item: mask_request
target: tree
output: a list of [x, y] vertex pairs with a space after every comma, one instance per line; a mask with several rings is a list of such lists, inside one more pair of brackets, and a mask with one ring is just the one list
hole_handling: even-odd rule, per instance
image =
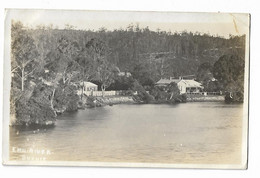
[[152, 87], [150, 91], [150, 95], [152, 95], [157, 102], [160, 103], [165, 103], [169, 98], [169, 93], [166, 92], [165, 89], [166, 88], [155, 86], [153, 87]]
[[244, 57], [242, 57], [238, 55], [234, 55], [230, 54], [231, 55], [224, 55], [214, 64], [213, 73], [214, 77], [218, 80], [222, 87], [226, 92], [232, 93], [234, 94], [239, 93], [239, 98], [233, 99], [239, 101], [243, 101], [244, 83], [244, 72], [245, 62]]
[[133, 95], [133, 99], [137, 102], [142, 103], [152, 103], [154, 101], [154, 97], [152, 95], [148, 94], [148, 93], [140, 83], [136, 80], [135, 80], [132, 85], [131, 89], [133, 90], [131, 91], [137, 92], [137, 95]]
[[89, 51], [91, 56], [92, 56], [93, 60], [92, 59], [94, 69], [96, 70], [96, 77], [97, 79], [101, 84], [102, 95], [104, 96], [105, 89], [110, 86], [110, 84], [114, 81], [115, 67], [115, 66], [108, 61], [109, 50], [107, 46], [102, 40], [92, 38], [86, 45], [86, 47]]
[[146, 86], [144, 85], [151, 86], [155, 83], [154, 82], [151, 77], [149, 70], [149, 68], [144, 64], [140, 62], [141, 63], [136, 63], [134, 66], [133, 70], [131, 72], [133, 76], [133, 78], [135, 78], [141, 85]]
[[79, 74], [79, 70], [78, 72], [79, 66], [76, 62], [77, 57], [79, 56], [80, 48], [77, 42], [68, 40], [66, 37], [61, 37], [63, 38], [59, 39], [57, 49], [59, 53], [59, 55], [60, 63], [58, 64], [59, 68], [59, 73], [63, 74], [62, 75], [63, 82], [64, 84], [67, 83], [69, 84], [72, 78]]
[[170, 95], [169, 100], [175, 99], [180, 95], [180, 91], [176, 83], [175, 82], [171, 82], [166, 88], [167, 91]]
[[97, 72], [98, 78], [101, 83], [102, 96], [104, 97], [104, 93], [107, 87], [109, 87], [114, 81], [115, 76], [114, 75], [113, 71], [113, 67], [112, 65], [107, 63], [104, 63], [102, 64], [98, 67]]
[[[38, 83], [38, 85], [34, 87], [34, 89], [30, 91], [29, 97], [24, 94], [15, 104], [16, 114], [16, 124], [25, 124], [27, 125], [32, 124], [36, 124], [43, 125], [47, 124], [47, 121], [55, 121], [56, 114], [52, 109], [49, 100], [47, 96], [51, 95], [52, 92], [51, 87], [41, 83], [42, 84]], [[29, 91], [27, 90], [26, 89], [25, 93]]]
[[96, 38], [92, 38], [91, 40], [87, 42], [85, 46], [88, 50], [91, 56], [96, 64], [101, 62], [107, 59], [107, 58], [109, 51], [108, 46], [101, 40]]
[[210, 84], [213, 78], [213, 73], [212, 75], [213, 66], [208, 62], [204, 62], [206, 63], [202, 63], [198, 68], [196, 76], [196, 80], [202, 82], [203, 86], [204, 86], [206, 91], [208, 90], [211, 84]]
[[48, 53], [46, 57], [46, 63], [44, 67], [46, 71], [48, 71], [46, 75], [52, 80], [57, 77], [58, 82], [61, 78], [63, 83], [64, 84], [69, 84], [72, 79], [77, 77], [80, 73], [80, 65], [77, 61], [78, 58], [80, 53], [80, 48], [77, 42], [73, 42], [64, 37], [63, 37], [58, 40], [57, 46], [55, 50]]
[[[56, 112], [57, 110], [62, 111], [66, 109], [68, 104], [73, 100], [73, 104], [76, 106], [77, 99], [75, 91], [75, 87], [71, 86], [71, 80], [78, 77], [80, 73], [80, 66], [76, 60], [78, 58], [80, 50], [77, 42], [72, 42], [66, 38], [63, 37], [58, 40], [58, 44], [55, 50], [50, 52], [47, 56], [45, 68], [48, 72], [43, 76], [46, 82], [53, 87], [52, 95], [50, 97], [51, 108]], [[69, 107], [73, 110], [76, 108]]]
[[84, 81], [90, 81], [95, 78], [96, 66], [97, 68], [96, 63], [95, 59], [96, 59], [95, 55], [96, 55], [94, 50], [91, 48], [91, 44], [87, 44], [89, 43], [88, 41], [86, 44], [81, 50], [78, 57], [75, 60], [79, 68], [80, 72], [78, 76], [78, 81], [81, 81], [82, 90], [81, 99], [82, 99], [84, 92]]
[[19, 22], [15, 23], [13, 21], [11, 29], [11, 40], [12, 38], [11, 45], [11, 55], [12, 53], [11, 62], [11, 68], [12, 66], [11, 72], [15, 74], [15, 77], [18, 77], [21, 83], [21, 90], [24, 91], [25, 87], [25, 83], [29, 76], [30, 76], [34, 73], [37, 68], [38, 60], [37, 62], [38, 52], [36, 49], [35, 43], [33, 39], [23, 25]]
[[212, 65], [208, 62], [204, 62], [206, 63], [202, 63], [198, 68], [197, 74], [196, 76], [197, 80], [202, 81], [209, 80], [210, 78], [210, 74], [212, 71]]
[[50, 51], [53, 51], [56, 46], [55, 42], [54, 44], [55, 38], [53, 32], [52, 25], [48, 26], [49, 27], [41, 25], [39, 26], [37, 26], [37, 28], [35, 31], [35, 33], [32, 33], [32, 36], [35, 42], [35, 45], [37, 50], [39, 54], [40, 73], [41, 71], [42, 73], [46, 60], [45, 62], [46, 57]]
[[157, 102], [162, 103], [168, 103], [183, 102], [182, 97], [181, 99], [180, 91], [176, 83], [175, 82], [171, 82], [169, 85], [165, 86], [155, 86], [151, 88], [150, 94], [154, 97]]
[[128, 76], [117, 76], [116, 75], [115, 80], [110, 86], [108, 89], [113, 90], [128, 90], [132, 87], [134, 80], [132, 76], [126, 77]]

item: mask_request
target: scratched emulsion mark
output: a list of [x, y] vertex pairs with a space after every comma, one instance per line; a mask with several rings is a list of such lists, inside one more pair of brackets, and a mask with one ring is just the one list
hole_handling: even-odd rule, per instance
[[235, 19], [237, 18], [232, 14], [229, 14], [232, 16], [235, 30], [237, 34], [238, 33], [239, 35], [239, 33], [236, 21]]

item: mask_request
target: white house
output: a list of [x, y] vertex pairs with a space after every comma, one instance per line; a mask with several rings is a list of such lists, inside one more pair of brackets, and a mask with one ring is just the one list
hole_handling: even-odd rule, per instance
[[[84, 86], [83, 91], [84, 95], [89, 96], [114, 96], [116, 95], [116, 91], [98, 91], [98, 85], [95, 84], [90, 82], [84, 82]], [[82, 90], [83, 82], [81, 82], [80, 85], [81, 86], [78, 90], [77, 94], [80, 95], [82, 95]]]
[[177, 85], [179, 89], [181, 94], [186, 93], [197, 93], [202, 92], [200, 91], [204, 88], [201, 83], [198, 82], [194, 80], [182, 80], [178, 82]]
[[158, 86], [166, 86], [173, 82], [176, 83], [180, 91], [180, 94], [189, 93], [198, 93], [204, 88], [201, 83], [198, 82], [194, 80], [188, 80], [180, 78], [179, 79], [175, 79], [171, 77], [169, 78], [171, 79], [161, 79], [155, 84]]
[[84, 83], [84, 91], [97, 91], [98, 89], [98, 85], [95, 84], [91, 82], [88, 82], [84, 81], [86, 82], [81, 82], [80, 85], [81, 87], [83, 84]]

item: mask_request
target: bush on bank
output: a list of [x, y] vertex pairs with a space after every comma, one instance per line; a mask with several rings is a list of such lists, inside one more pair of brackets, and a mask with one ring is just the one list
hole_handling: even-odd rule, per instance
[[33, 89], [33, 91], [28, 90], [28, 91], [22, 93], [20, 98], [15, 102], [15, 117], [16, 119], [14, 124], [17, 125], [25, 125], [36, 124], [43, 125], [47, 123], [49, 122], [47, 121], [55, 121], [55, 112], [52, 110], [51, 105], [49, 99], [45, 96], [51, 95], [52, 91], [50, 87], [46, 86], [47, 85], [40, 84]]
[[[53, 86], [49, 86], [40, 82], [36, 87], [36, 85], [23, 92], [21, 92], [17, 89], [12, 90], [17, 94], [21, 93], [18, 98], [17, 95], [11, 95], [11, 114], [13, 114], [16, 120], [11, 124], [18, 125], [26, 125], [37, 124], [42, 125], [55, 122], [57, 114], [60, 114], [66, 111], [69, 112], [78, 110], [79, 97], [76, 93], [75, 87], [70, 85], [67, 86], [54, 88]], [[13, 97], [16, 96], [16, 98]]]

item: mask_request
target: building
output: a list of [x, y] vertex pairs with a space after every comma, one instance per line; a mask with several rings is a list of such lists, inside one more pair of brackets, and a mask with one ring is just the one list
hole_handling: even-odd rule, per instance
[[84, 90], [82, 94], [82, 89], [83, 83], [82, 81], [79, 85], [80, 87], [78, 89], [77, 93], [80, 97], [83, 94], [87, 96], [114, 96], [116, 95], [116, 91], [98, 91], [98, 85], [95, 84], [90, 82], [84, 82]]
[[180, 91], [180, 94], [189, 93], [197, 93], [201, 92], [204, 87], [203, 88], [202, 84], [194, 80], [187, 80], [180, 77], [181, 78], [177, 79], [170, 77], [170, 79], [160, 79], [156, 84], [156, 86], [159, 86], [164, 87], [168, 85], [173, 82], [176, 83]]
[[97, 91], [98, 89], [98, 85], [95, 84], [91, 82], [81, 82], [80, 85], [81, 87], [83, 84], [84, 83], [84, 91]]

